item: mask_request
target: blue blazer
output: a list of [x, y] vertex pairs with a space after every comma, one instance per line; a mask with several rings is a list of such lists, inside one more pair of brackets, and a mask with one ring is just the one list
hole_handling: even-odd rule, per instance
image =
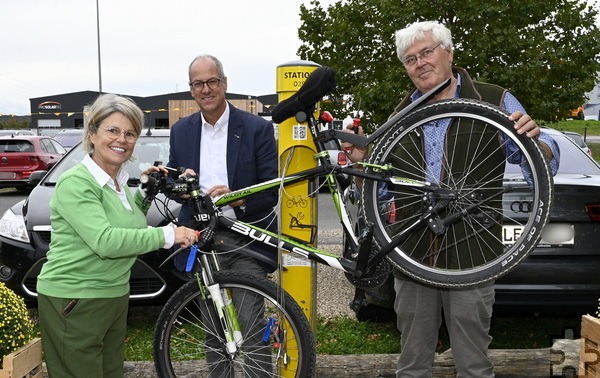
[[[245, 111], [236, 108], [229, 103], [230, 113], [228, 127], [227, 154], [228, 186], [232, 191], [266, 181], [278, 177], [278, 151], [274, 135], [274, 129], [271, 122]], [[168, 166], [175, 168], [181, 167], [190, 168], [199, 173], [200, 146], [201, 134], [201, 116], [199, 112], [177, 121], [171, 128], [170, 137], [170, 149]], [[273, 216], [267, 217], [272, 211], [277, 202], [277, 191], [265, 192], [246, 198], [245, 211], [236, 206], [234, 210], [238, 219], [245, 222], [254, 222], [266, 217], [268, 218], [256, 224], [264, 228], [270, 223], [269, 229], [276, 231], [276, 223]], [[178, 219], [184, 224], [189, 221], [191, 208], [189, 203], [184, 203]]]

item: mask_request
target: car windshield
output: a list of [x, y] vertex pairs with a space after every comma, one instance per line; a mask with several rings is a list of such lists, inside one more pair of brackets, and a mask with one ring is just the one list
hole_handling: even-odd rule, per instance
[[[169, 155], [169, 136], [141, 136], [137, 141], [132, 160], [124, 164], [124, 168], [129, 174], [130, 179], [134, 179], [139, 178], [141, 172], [150, 166], [156, 161], [160, 161], [167, 164]], [[81, 143], [73, 148], [70, 152], [61, 159], [39, 185], [55, 185], [59, 178], [64, 172], [83, 160], [85, 153]]]
[[[556, 141], [560, 149], [560, 162], [557, 174], [575, 174], [596, 175], [600, 175], [600, 166], [591, 158], [567, 136], [561, 133], [550, 133], [551, 137]], [[506, 172], [512, 174], [520, 172], [520, 166], [513, 164], [507, 164]]]

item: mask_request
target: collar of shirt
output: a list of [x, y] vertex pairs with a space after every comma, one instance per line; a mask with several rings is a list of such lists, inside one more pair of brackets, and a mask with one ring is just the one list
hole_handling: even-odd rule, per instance
[[[462, 82], [461, 75], [458, 73], [456, 73], [455, 76], [457, 80], [457, 85], [456, 90], [454, 96], [454, 98], [458, 98], [460, 97], [460, 93]], [[413, 102], [422, 96], [423, 94], [417, 88], [411, 95], [411, 102]]]
[[[115, 183], [109, 175], [93, 161], [90, 155], [86, 154], [82, 162], [98, 183], [100, 187], [104, 187], [106, 185], [114, 191], [126, 209], [131, 211], [132, 208], [128, 201], [125, 190], [117, 191]], [[121, 169], [117, 176], [117, 181], [119, 182], [121, 189], [126, 187], [129, 176], [129, 174], [125, 171]]]
[[201, 114], [201, 118], [203, 131], [206, 130], [214, 130], [214, 132], [220, 132], [225, 133], [226, 129], [227, 131], [230, 109], [228, 102], [226, 102], [226, 108], [224, 112], [214, 125], [211, 124], [206, 121], [202, 113]]
[[[115, 184], [111, 177], [101, 168], [97, 164], [91, 157], [90, 155], [86, 154], [82, 162], [98, 183], [101, 187], [108, 184], [112, 187], [116, 188]], [[127, 184], [129, 178], [129, 174], [125, 171], [121, 169], [117, 176], [117, 180], [121, 187]]]
[[[113, 187], [115, 184], [109, 175], [93, 160], [91, 156], [86, 154], [82, 162], [98, 183], [98, 185], [103, 186], [110, 183]], [[129, 179], [129, 173], [121, 169], [117, 175], [117, 180], [121, 186], [125, 185]]]

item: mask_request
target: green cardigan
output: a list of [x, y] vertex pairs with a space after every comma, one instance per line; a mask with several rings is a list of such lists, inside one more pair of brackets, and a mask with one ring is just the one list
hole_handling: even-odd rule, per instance
[[58, 181], [54, 194], [50, 202], [51, 212], [52, 237], [47, 259], [38, 278], [37, 287], [38, 292], [45, 295], [62, 298], [110, 298], [123, 296], [129, 293], [129, 283], [130, 271], [138, 255], [161, 248], [165, 243], [163, 231], [158, 228], [148, 228], [146, 216], [149, 206], [143, 206], [143, 196], [137, 190], [133, 196], [128, 187], [124, 186], [132, 211], [126, 209], [114, 190], [106, 185], [101, 187], [86, 167], [80, 163], [63, 174]]

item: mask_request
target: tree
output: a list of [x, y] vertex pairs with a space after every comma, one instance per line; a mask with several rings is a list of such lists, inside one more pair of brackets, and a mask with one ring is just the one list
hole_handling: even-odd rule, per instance
[[30, 126], [30, 117], [26, 116], [0, 116], [0, 129], [28, 129]]
[[298, 51], [300, 57], [335, 69], [338, 84], [328, 103], [323, 107], [343, 115], [360, 109], [365, 119], [372, 124], [380, 124], [385, 121], [395, 106], [413, 87], [396, 55], [393, 32], [416, 21], [436, 20], [448, 26], [452, 33], [455, 46], [454, 63], [468, 70], [475, 79], [494, 83], [507, 88], [520, 100], [531, 115], [538, 120], [554, 121], [565, 117], [570, 109], [580, 106], [585, 100], [585, 94], [595, 86], [596, 72], [600, 72], [600, 31], [595, 22], [599, 12], [597, 5], [592, 6], [581, 0], [524, 0], [517, 2], [490, 0], [427, 2], [411, 0], [348, 0], [331, 5], [325, 9], [318, 0], [312, 0], [309, 7], [301, 5], [299, 36], [302, 43]]

